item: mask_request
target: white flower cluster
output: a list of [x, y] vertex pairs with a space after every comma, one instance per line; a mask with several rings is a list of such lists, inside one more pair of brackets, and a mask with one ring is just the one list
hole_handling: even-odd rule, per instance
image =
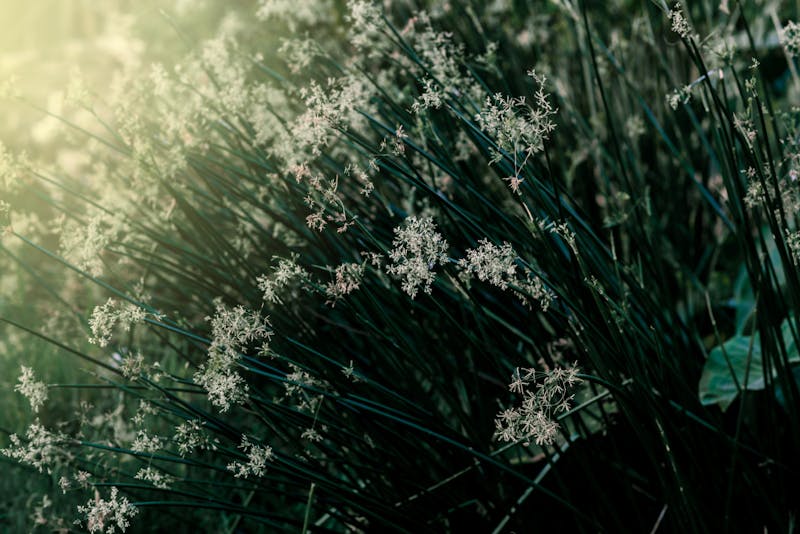
[[203, 428], [204, 422], [199, 419], [185, 421], [175, 428], [175, 434], [174, 438], [177, 443], [179, 454], [184, 457], [193, 453], [196, 449], [205, 450], [216, 450], [218, 441], [216, 438], [211, 438]]
[[800, 24], [790, 20], [783, 28], [781, 34], [781, 41], [787, 53], [794, 57], [800, 55]]
[[569, 411], [574, 394], [570, 393], [570, 389], [582, 380], [577, 376], [579, 371], [577, 367], [557, 368], [537, 373], [534, 369], [524, 369], [522, 375], [519, 368], [515, 369], [509, 388], [511, 392], [523, 395], [521, 406], [507, 409], [498, 414], [495, 421], [496, 429], [495, 437], [505, 442], [528, 441], [532, 438], [538, 446], [551, 444], [555, 441], [559, 426], [552, 416]]
[[321, 388], [325, 386], [325, 383], [313, 377], [309, 372], [294, 364], [290, 364], [291, 372], [286, 374], [286, 379], [283, 383], [285, 391], [283, 400], [290, 400], [294, 403], [294, 407], [301, 411], [315, 413], [323, 398], [322, 394], [315, 394], [307, 392], [307, 388]]
[[350, 24], [349, 30], [350, 42], [355, 48], [362, 49], [372, 46], [379, 34], [382, 21], [381, 19], [382, 15], [376, 2], [364, 0], [351, 0], [348, 4], [349, 12], [344, 19]]
[[25, 171], [31, 166], [24, 154], [14, 155], [9, 152], [1, 142], [0, 145], [0, 193], [12, 193], [18, 189], [22, 181]]
[[263, 299], [267, 302], [275, 304], [282, 302], [280, 294], [284, 289], [290, 286], [295, 282], [304, 278], [307, 272], [297, 263], [295, 258], [290, 259], [280, 258], [276, 267], [271, 275], [262, 275], [257, 278], [258, 287], [263, 293]]
[[149, 435], [145, 430], [139, 430], [131, 445], [131, 450], [135, 452], [152, 454], [163, 448], [163, 441], [161, 437], [157, 435]]
[[32, 369], [25, 366], [21, 366], [21, 374], [18, 379], [18, 383], [14, 388], [15, 391], [20, 393], [30, 401], [31, 408], [34, 412], [38, 412], [39, 408], [45, 403], [48, 397], [48, 390], [46, 384], [36, 380]]
[[447, 251], [448, 245], [440, 233], [436, 232], [436, 227], [431, 217], [418, 218], [410, 215], [402, 226], [394, 229], [393, 249], [388, 253], [392, 264], [386, 267], [389, 273], [402, 279], [402, 288], [413, 300], [421, 286], [425, 293], [431, 294], [432, 283], [435, 279], [434, 268], [438, 265], [444, 265], [448, 260]]
[[249, 310], [240, 305], [230, 308], [218, 301], [214, 317], [205, 318], [212, 323], [212, 339], [208, 352], [209, 358], [194, 375], [194, 380], [205, 388], [211, 403], [225, 413], [233, 404], [239, 404], [245, 400], [248, 390], [245, 380], [236, 370], [241, 354], [250, 343], [261, 342], [260, 353], [267, 353], [269, 340], [272, 335], [268, 319], [263, 317], [257, 312]]
[[306, 110], [291, 122], [287, 130], [287, 134], [282, 142], [275, 145], [274, 151], [286, 164], [287, 168], [305, 162], [309, 159], [320, 155], [323, 148], [328, 147], [339, 134], [339, 130], [346, 130], [364, 120], [356, 109], [366, 108], [373, 90], [363, 77], [349, 74], [339, 78], [330, 78], [324, 86], [314, 81], [300, 89], [300, 95], [303, 100]]
[[210, 402], [224, 413], [229, 410], [231, 406], [243, 403], [247, 397], [249, 388], [245, 380], [241, 375], [230, 368], [221, 369], [214, 360], [210, 359], [208, 364], [204, 365], [199, 372], [194, 375], [194, 380], [206, 390]]
[[793, 255], [795, 262], [800, 263], [800, 232], [793, 232], [787, 229], [786, 232], [786, 243]]
[[[492, 161], [494, 164], [507, 155], [513, 159], [514, 167], [514, 176], [507, 178], [514, 192], [519, 192], [519, 186], [522, 181], [519, 176], [528, 158], [544, 149], [544, 143], [555, 129], [555, 124], [551, 118], [557, 113], [549, 100], [549, 96], [545, 91], [546, 78], [532, 70], [527, 73], [537, 83], [537, 89], [534, 97], [535, 105], [530, 105], [525, 97], [509, 97], [498, 93], [486, 98], [483, 108], [475, 117], [477, 123], [495, 142], [499, 150], [495, 151]], [[522, 162], [518, 158], [518, 154], [525, 154]]]
[[333, 304], [345, 296], [359, 288], [365, 269], [365, 264], [351, 263], [344, 263], [335, 268], [335, 280], [328, 283], [325, 288], [325, 291], [330, 303]]
[[675, 90], [670, 94], [666, 96], [667, 101], [671, 109], [676, 110], [682, 104], [688, 104], [690, 101], [692, 96], [690, 84], [683, 87]]
[[404, 140], [408, 138], [403, 126], [399, 125], [395, 130], [394, 134], [384, 137], [379, 146], [379, 150], [381, 153], [386, 152], [389, 148], [390, 153], [395, 156], [401, 156], [405, 154], [405, 150], [406, 148]]
[[290, 32], [294, 33], [299, 23], [310, 28], [324, 21], [324, 16], [330, 12], [331, 6], [330, 0], [306, 0], [299, 2], [292, 0], [259, 0], [255, 18], [262, 21], [268, 21], [272, 19], [279, 19], [286, 24]]
[[140, 351], [136, 353], [127, 355], [123, 360], [120, 369], [123, 375], [124, 376], [129, 379], [135, 379], [142, 375], [146, 368], [144, 357]]
[[[313, 39], [307, 38], [301, 39], [294, 38], [284, 40], [278, 50], [278, 54], [285, 60], [291, 71], [295, 74], [300, 72], [311, 64], [312, 60], [316, 57], [325, 55], [324, 51], [318, 42]], [[264, 111], [269, 113], [274, 106], [270, 106], [270, 109]]]
[[175, 482], [174, 478], [166, 474], [151, 467], [144, 468], [140, 468], [138, 472], [134, 476], [134, 478], [148, 482], [150, 482], [155, 487], [161, 489], [168, 489]]
[[517, 255], [510, 244], [505, 242], [500, 246], [495, 245], [487, 239], [481, 239], [477, 248], [467, 250], [466, 257], [459, 260], [458, 264], [461, 271], [460, 275], [462, 279], [467, 280], [472, 276], [476, 276], [481, 281], [487, 282], [503, 290], [507, 289], [511, 283], [517, 291], [518, 296], [522, 303], [529, 307], [528, 296], [536, 300], [543, 312], [547, 311], [554, 297], [551, 291], [547, 289], [541, 279], [528, 268], [523, 269], [523, 277], [518, 277], [516, 261]]
[[301, 439], [314, 443], [317, 442], [321, 442], [324, 438], [318, 431], [312, 427], [313, 428], [308, 428], [304, 430], [301, 434]]
[[473, 77], [463, 74], [461, 66], [465, 57], [464, 46], [454, 42], [452, 32], [442, 32], [434, 30], [429, 14], [423, 11], [417, 14], [409, 23], [408, 30], [416, 52], [425, 68], [416, 75], [422, 80], [423, 89], [419, 97], [412, 105], [412, 111], [418, 113], [422, 110], [441, 107], [446, 97], [460, 97], [475, 98], [483, 92]]
[[127, 302], [123, 304], [110, 297], [105, 304], [94, 308], [89, 324], [92, 334], [89, 338], [89, 342], [103, 347], [107, 346], [113, 337], [113, 331], [116, 326], [120, 326], [125, 331], [130, 331], [131, 327], [135, 324], [143, 322], [147, 314], [144, 309], [132, 303]]
[[149, 416], [154, 415], [158, 413], [158, 410], [155, 405], [143, 399], [139, 399], [139, 405], [135, 414], [130, 420], [133, 425], [140, 427], [144, 427], [145, 419]]
[[130, 525], [130, 519], [138, 514], [138, 509], [130, 503], [127, 497], [120, 496], [117, 487], [112, 487], [108, 500], [102, 499], [99, 492], [95, 489], [95, 496], [84, 505], [78, 506], [78, 512], [85, 516], [86, 527], [90, 533], [100, 532], [106, 534], [113, 534], [117, 532], [125, 532]]
[[240, 305], [230, 308], [217, 301], [215, 316], [205, 318], [212, 323], [212, 336], [211, 349], [219, 349], [229, 351], [241, 351], [250, 343], [258, 341], [267, 343], [272, 335], [269, 320], [258, 313]]
[[26, 433], [25, 443], [15, 434], [10, 435], [11, 446], [0, 451], [5, 455], [22, 463], [30, 465], [40, 472], [51, 471], [51, 466], [64, 454], [61, 445], [67, 441], [67, 436], [63, 434], [57, 434], [49, 431], [37, 421], [30, 425]]
[[98, 276], [103, 273], [104, 267], [101, 254], [111, 242], [115, 240], [124, 224], [120, 221], [104, 215], [100, 215], [91, 218], [85, 226], [72, 221], [66, 223], [60, 232], [60, 250], [66, 259], [93, 276]]
[[479, 280], [486, 281], [504, 290], [508, 287], [508, 281], [514, 279], [516, 272], [516, 260], [517, 256], [511, 245], [505, 241], [501, 246], [494, 245], [487, 239], [481, 239], [478, 248], [467, 250], [465, 258], [459, 260], [459, 266], [462, 270], [462, 274], [466, 277], [473, 275], [477, 276]]
[[678, 34], [682, 38], [688, 38], [691, 34], [691, 26], [684, 14], [680, 5], [677, 3], [669, 13], [672, 26], [672, 31]]
[[251, 442], [247, 436], [243, 434], [241, 443], [239, 447], [247, 456], [247, 462], [234, 461], [227, 465], [227, 469], [232, 472], [236, 478], [246, 478], [250, 476], [261, 477], [265, 475], [267, 463], [273, 460], [274, 456], [271, 447], [261, 445]]
[[63, 493], [66, 493], [69, 489], [78, 488], [85, 489], [89, 487], [89, 481], [91, 474], [85, 471], [78, 470], [77, 472], [73, 474], [72, 481], [65, 476], [61, 476], [58, 483]]
[[[521, 290], [530, 295], [536, 301], [543, 312], [547, 312], [555, 297], [555, 295], [544, 284], [541, 279], [528, 269], [525, 270], [526, 277], [524, 280], [517, 283]], [[530, 308], [530, 304], [526, 297], [521, 297], [522, 303]]]

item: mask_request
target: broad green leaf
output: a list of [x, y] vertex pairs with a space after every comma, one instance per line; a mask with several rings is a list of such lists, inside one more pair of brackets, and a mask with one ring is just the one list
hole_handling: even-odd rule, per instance
[[[746, 267], [742, 264], [733, 288], [733, 297], [727, 305], [735, 309], [735, 324], [737, 335], [749, 334], [753, 326], [752, 319], [755, 308], [755, 298]], [[778, 283], [781, 287], [787, 282], [779, 251], [770, 230], [766, 227], [761, 230], [765, 242], [769, 260], [775, 271]]]
[[749, 336], [737, 335], [727, 341], [722, 345], [712, 349], [705, 364], [699, 383], [699, 395], [702, 405], [718, 404], [725, 411], [736, 398], [740, 388], [745, 389], [745, 378], [747, 378], [746, 389], [751, 390], [760, 390], [764, 388], [761, 349], [759, 336], [756, 332], [754, 340]]
[[[703, 405], [719, 404], [722, 409], [726, 410], [739, 394], [740, 389], [759, 390], [765, 389], [760, 338], [758, 332], [752, 336], [736, 335], [721, 345], [712, 349], [706, 362], [699, 383], [699, 398]], [[800, 362], [800, 353], [791, 332], [790, 318], [781, 323], [781, 332], [784, 345], [786, 349], [789, 362]]]

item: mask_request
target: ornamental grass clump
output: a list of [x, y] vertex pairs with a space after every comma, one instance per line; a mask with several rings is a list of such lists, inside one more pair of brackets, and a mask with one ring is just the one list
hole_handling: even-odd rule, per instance
[[0, 525], [99, 532], [189, 531], [260, 532], [494, 532], [531, 530], [639, 532], [790, 531], [799, 512], [793, 489], [800, 467], [798, 276], [798, 80], [791, 41], [792, 6], [766, 10], [744, 3], [572, 2], [519, 3], [264, 1], [231, 4], [174, 2], [162, 16], [185, 49], [161, 49], [156, 32], [121, 19], [111, 26], [126, 34], [113, 78], [98, 90], [81, 74], [49, 108], [18, 92], [5, 92], [15, 105], [45, 111], [65, 152], [57, 157], [0, 146], [0, 354], [14, 354], [8, 400], [20, 413], [0, 422], [1, 449], [14, 478], [33, 485], [26, 498], [0, 484]]

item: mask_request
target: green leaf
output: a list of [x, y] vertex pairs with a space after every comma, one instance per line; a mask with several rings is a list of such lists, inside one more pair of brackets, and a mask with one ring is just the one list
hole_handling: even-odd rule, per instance
[[[736, 310], [735, 323], [737, 335], [748, 334], [753, 327], [753, 315], [756, 303], [746, 266], [742, 264], [733, 288], [733, 296], [728, 305]], [[786, 277], [780, 255], [774, 237], [768, 227], [763, 227], [762, 232], [762, 238], [765, 242], [768, 258], [774, 269], [779, 286], [784, 286], [786, 282]]]
[[699, 398], [703, 405], [718, 404], [725, 411], [736, 398], [741, 388], [745, 388], [745, 378], [747, 378], [746, 390], [762, 390], [765, 386], [762, 364], [761, 346], [758, 332], [753, 336], [747, 336], [737, 335], [727, 341], [723, 345], [715, 347], [710, 353], [705, 363], [699, 384]]
[[[765, 386], [760, 339], [756, 332], [753, 336], [736, 335], [711, 351], [705, 363], [699, 384], [699, 398], [703, 405], [718, 404], [725, 411], [736, 398], [741, 389], [754, 390], [763, 390]], [[789, 362], [800, 362], [800, 353], [791, 332], [791, 318], [783, 321], [780, 328], [784, 346], [786, 350]], [[747, 381], [745, 388], [745, 377]]]

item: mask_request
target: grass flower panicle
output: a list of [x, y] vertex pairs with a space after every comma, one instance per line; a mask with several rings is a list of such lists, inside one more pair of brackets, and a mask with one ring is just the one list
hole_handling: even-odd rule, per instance
[[141, 468], [134, 476], [135, 479], [142, 480], [151, 483], [154, 487], [165, 490], [170, 488], [170, 487], [174, 482], [174, 478], [152, 467], [147, 467], [145, 468]]
[[47, 384], [36, 380], [33, 370], [25, 366], [21, 366], [21, 375], [19, 376], [18, 383], [13, 389], [26, 397], [30, 401], [31, 408], [34, 412], [38, 412], [40, 407], [47, 401], [48, 395]]
[[139, 430], [130, 447], [132, 451], [142, 453], [154, 453], [162, 449], [164, 445], [164, 441], [160, 436], [149, 434], [144, 430]]
[[492, 163], [496, 163], [507, 157], [513, 161], [514, 175], [507, 179], [515, 193], [519, 193], [519, 186], [523, 179], [520, 176], [526, 163], [531, 156], [544, 150], [544, 144], [556, 127], [553, 118], [557, 110], [553, 107], [545, 90], [546, 77], [532, 70], [527, 73], [534, 81], [537, 87], [534, 97], [534, 104], [530, 105], [525, 97], [511, 97], [498, 93], [486, 97], [481, 111], [475, 115], [475, 120], [479, 127], [487, 133], [497, 145], [492, 157]]
[[691, 26], [680, 4], [676, 4], [669, 12], [669, 16], [671, 23], [671, 27], [672, 31], [679, 35], [681, 38], [686, 39], [690, 37], [692, 32]]
[[78, 512], [84, 515], [86, 528], [91, 533], [99, 532], [106, 534], [114, 534], [118, 532], [125, 532], [130, 526], [130, 520], [137, 515], [139, 510], [131, 504], [127, 497], [119, 495], [119, 489], [112, 486], [108, 499], [102, 499], [99, 491], [95, 490], [95, 496], [84, 505], [78, 506]]
[[204, 422], [199, 419], [194, 420], [188, 420], [181, 423], [175, 428], [174, 440], [177, 444], [179, 454], [184, 457], [194, 454], [198, 450], [216, 450], [219, 442], [217, 438], [212, 438], [204, 427]]
[[247, 455], [247, 462], [242, 462], [237, 460], [228, 464], [227, 469], [233, 473], [236, 478], [263, 477], [266, 473], [268, 463], [274, 460], [274, 455], [271, 447], [258, 444], [253, 442], [245, 435], [242, 438], [239, 448]]
[[393, 248], [389, 253], [389, 257], [392, 263], [386, 267], [387, 272], [401, 279], [403, 289], [411, 298], [415, 298], [420, 288], [426, 293], [430, 293], [435, 276], [434, 270], [437, 265], [444, 265], [449, 261], [446, 252], [449, 246], [440, 233], [436, 232], [436, 226], [432, 218], [411, 216], [406, 220], [402, 226], [394, 229], [395, 238], [392, 243]]
[[783, 28], [780, 37], [784, 47], [789, 54], [794, 57], [800, 55], [800, 24], [794, 21], [789, 21]]
[[63, 447], [68, 441], [68, 437], [64, 434], [51, 432], [36, 420], [28, 428], [24, 440], [15, 434], [10, 435], [10, 446], [1, 451], [4, 455], [24, 464], [32, 466], [41, 472], [46, 470], [49, 474], [58, 461], [66, 457], [66, 453]]
[[466, 277], [473, 275], [477, 276], [479, 280], [486, 281], [504, 290], [508, 287], [508, 281], [514, 279], [516, 272], [516, 260], [517, 256], [510, 244], [506, 241], [500, 246], [495, 245], [487, 239], [481, 239], [478, 248], [467, 250], [465, 258], [459, 260], [459, 266]]
[[27, 157], [24, 153], [20, 154], [12, 154], [0, 141], [0, 193], [10, 194], [19, 190], [31, 165]]
[[307, 276], [305, 269], [297, 263], [297, 257], [289, 258], [279, 258], [276, 266], [270, 275], [264, 274], [259, 276], [257, 280], [258, 287], [263, 293], [263, 301], [273, 304], [278, 304], [282, 302], [281, 295], [284, 291]]
[[144, 309], [132, 303], [121, 303], [113, 298], [109, 298], [104, 305], [96, 306], [89, 321], [89, 325], [92, 334], [89, 338], [89, 342], [104, 347], [110, 343], [113, 337], [114, 329], [119, 326], [125, 331], [130, 331], [133, 325], [143, 322], [147, 314]]
[[498, 414], [495, 421], [497, 439], [508, 442], [532, 440], [539, 446], [552, 444], [555, 440], [559, 429], [558, 423], [554, 420], [554, 416], [569, 411], [574, 394], [570, 392], [573, 386], [580, 382], [577, 367], [555, 368], [542, 372], [531, 369], [515, 369], [509, 387], [509, 391], [522, 396], [521, 406], [504, 410]]

